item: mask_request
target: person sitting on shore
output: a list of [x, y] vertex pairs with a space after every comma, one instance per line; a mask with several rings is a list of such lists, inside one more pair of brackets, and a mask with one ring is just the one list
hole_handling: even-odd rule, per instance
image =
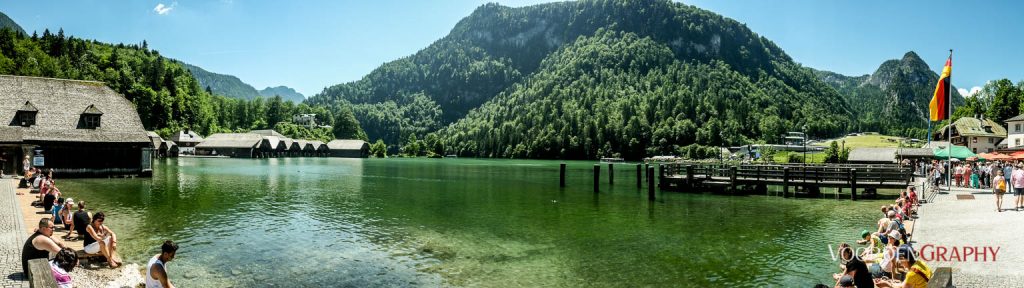
[[170, 281], [166, 271], [166, 264], [175, 258], [178, 245], [170, 240], [166, 240], [161, 247], [161, 253], [152, 257], [148, 263], [145, 271], [146, 277], [145, 282], [146, 288], [173, 288], [175, 287]]
[[73, 214], [72, 219], [72, 226], [65, 237], [67, 239], [71, 239], [71, 232], [73, 231], [77, 233], [78, 237], [83, 237], [87, 234], [86, 229], [90, 222], [91, 222], [91, 218], [89, 214], [85, 209], [86, 201], [80, 201], [76, 204], [78, 205], [78, 210]]
[[72, 228], [73, 218], [72, 216], [75, 205], [73, 198], [67, 198], [62, 208], [55, 216], [60, 219], [64, 226], [64, 230], [70, 232]]
[[74, 250], [69, 248], [62, 248], [50, 263], [51, 271], [54, 278], [57, 283], [57, 287], [62, 288], [69, 288], [73, 287], [73, 282], [70, 274], [73, 270], [79, 264], [79, 260]]
[[105, 213], [99, 212], [93, 216], [92, 221], [86, 228], [86, 233], [84, 236], [84, 252], [88, 254], [100, 254], [105, 257], [109, 264], [110, 268], [115, 268], [120, 266], [121, 262], [117, 261], [117, 241], [116, 234], [104, 224], [105, 218]]
[[41, 258], [45, 259], [49, 259], [49, 253], [57, 253], [63, 248], [63, 244], [50, 237], [53, 235], [54, 226], [52, 222], [49, 218], [42, 218], [39, 222], [38, 227], [31, 236], [29, 236], [24, 245], [21, 256], [24, 278], [28, 279], [28, 261], [32, 259], [37, 259]]
[[58, 198], [55, 205], [53, 207], [50, 214], [52, 220], [55, 225], [64, 225], [63, 217], [60, 217], [60, 214], [65, 207], [65, 198]]
[[847, 276], [852, 277], [856, 287], [874, 287], [872, 276], [867, 266], [860, 257], [856, 256], [852, 247], [846, 243], [840, 243], [839, 248], [840, 260], [843, 262], [841, 266], [843, 270], [840, 274], [836, 274], [832, 276], [837, 280], [837, 287], [842, 277]]
[[[900, 245], [898, 241], [890, 241], [889, 243], [882, 252], [882, 256], [874, 263], [869, 267], [875, 279], [876, 278], [883, 278], [896, 279], [894, 275], [896, 263], [895, 259], [897, 250]], [[889, 236], [890, 238], [895, 239], [902, 238], [898, 231], [894, 231]]]
[[864, 258], [869, 258], [873, 259], [875, 254], [880, 254], [883, 250], [886, 244], [881, 240], [877, 232], [871, 232], [867, 230], [863, 230], [861, 233], [862, 240], [857, 241], [858, 244], [866, 244], [866, 248], [860, 256]]
[[884, 288], [892, 287], [903, 288], [924, 288], [928, 287], [928, 283], [932, 276], [932, 271], [924, 262], [916, 259], [914, 249], [909, 245], [901, 245], [897, 251], [899, 267], [908, 272], [902, 282], [898, 281], [889, 281], [879, 280], [875, 283], [877, 287]]

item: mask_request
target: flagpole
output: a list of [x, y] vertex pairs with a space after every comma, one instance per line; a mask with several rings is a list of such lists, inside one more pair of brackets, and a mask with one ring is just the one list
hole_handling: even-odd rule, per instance
[[[946, 112], [949, 123], [947, 126], [947, 136], [949, 143], [947, 147], [947, 161], [949, 161], [949, 171], [952, 172], [953, 171], [952, 162], [951, 148], [953, 144], [952, 142], [951, 129], [953, 123], [952, 118], [952, 100], [951, 93], [952, 89], [951, 72], [946, 76], [949, 85], [944, 93], [948, 95], [947, 100], [948, 110], [944, 112]], [[952, 173], [947, 173], [947, 193], [951, 193], [952, 183], [950, 179]], [[951, 48], [950, 50], [949, 60], [951, 63], [951, 59], [953, 50]]]

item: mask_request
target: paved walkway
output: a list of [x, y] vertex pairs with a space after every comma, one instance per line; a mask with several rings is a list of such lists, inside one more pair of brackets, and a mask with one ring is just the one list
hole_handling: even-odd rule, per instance
[[[926, 262], [932, 267], [952, 267], [954, 284], [958, 287], [1020, 287], [1024, 281], [1024, 270], [1021, 265], [1024, 261], [1024, 210], [996, 212], [995, 197], [989, 190], [959, 188], [955, 188], [949, 193], [936, 194], [930, 203], [923, 205], [919, 210], [919, 218], [912, 233], [917, 248], [923, 257], [933, 258]], [[1004, 199], [1004, 208], [1012, 208], [1014, 199], [1013, 195], [1006, 195]], [[989, 251], [984, 259], [980, 254], [964, 256], [972, 251]], [[944, 259], [937, 259], [940, 251], [938, 247], [945, 247]], [[994, 261], [990, 249], [998, 249]], [[950, 250], [959, 249], [956, 255]]]
[[21, 253], [21, 249], [26, 237], [23, 221], [22, 213], [15, 198], [15, 188], [18, 180], [6, 179], [0, 179], [0, 214], [0, 278], [0, 287], [29, 287], [29, 282], [22, 280]]

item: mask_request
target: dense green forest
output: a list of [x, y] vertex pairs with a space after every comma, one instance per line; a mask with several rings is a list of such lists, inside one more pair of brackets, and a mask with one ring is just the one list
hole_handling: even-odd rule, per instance
[[306, 97], [302, 94], [289, 87], [285, 86], [278, 86], [276, 87], [267, 87], [263, 89], [258, 91], [259, 95], [264, 97], [268, 97], [281, 96], [284, 100], [288, 101], [292, 101], [298, 103], [305, 101]]
[[[846, 76], [826, 71], [815, 71], [816, 75], [843, 95], [848, 103], [859, 103], [851, 106], [855, 111], [856, 119], [853, 131], [864, 132], [880, 132], [884, 134], [924, 139], [927, 132], [929, 104], [939, 76], [915, 53], [911, 51], [906, 53], [901, 59], [884, 61], [873, 74], [854, 77]], [[954, 87], [952, 97], [954, 106], [959, 106], [964, 103], [964, 99]]]
[[955, 121], [961, 117], [982, 117], [993, 120], [1004, 125], [1004, 121], [1008, 119], [1024, 113], [1024, 80], [1017, 82], [1016, 85], [1009, 79], [1001, 79], [987, 82], [986, 84], [978, 94], [967, 98], [963, 105], [954, 106], [954, 112], [951, 119]]
[[[35, 33], [29, 36], [3, 28], [0, 32], [0, 74], [101, 81], [134, 103], [146, 129], [153, 130], [165, 136], [186, 127], [207, 135], [211, 133], [273, 128], [276, 123], [290, 121], [293, 114], [301, 113], [317, 113], [319, 123], [331, 125], [340, 118], [342, 127], [335, 126], [332, 132], [350, 133], [335, 135], [339, 138], [365, 137], [351, 113], [339, 114], [333, 111], [346, 111], [347, 107], [335, 107], [313, 106], [285, 101], [278, 97], [268, 99], [258, 98], [251, 101], [215, 95], [201, 88], [197, 80], [180, 62], [163, 57], [157, 51], [149, 49], [145, 41], [140, 44], [109, 44], [65, 36], [62, 30], [53, 35], [48, 29], [40, 36]], [[303, 128], [290, 130], [295, 138], [303, 138], [324, 139], [324, 131]]]
[[255, 88], [236, 77], [231, 75], [221, 74], [208, 71], [200, 67], [183, 63], [184, 67], [189, 70], [199, 83], [200, 87], [209, 90], [213, 93], [233, 98], [250, 100], [261, 96]]
[[690, 6], [663, 0], [634, 1], [616, 0], [594, 0], [551, 3], [515, 8], [492, 4], [483, 5], [458, 23], [450, 34], [415, 54], [383, 65], [360, 80], [332, 86], [306, 101], [312, 104], [352, 103], [354, 113], [371, 139], [383, 139], [387, 144], [405, 146], [410, 139], [424, 139], [433, 131], [438, 131], [449, 153], [494, 157], [589, 158], [619, 154], [633, 159], [651, 153], [691, 152], [698, 145], [740, 144], [761, 141], [774, 142], [783, 131], [805, 129], [816, 138], [842, 134], [852, 129], [853, 111], [835, 90], [817, 78], [811, 70], [796, 63], [777, 46], [736, 21]]

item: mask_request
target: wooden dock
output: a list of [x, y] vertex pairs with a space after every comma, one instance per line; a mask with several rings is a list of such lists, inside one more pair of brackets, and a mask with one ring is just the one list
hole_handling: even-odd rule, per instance
[[706, 188], [720, 188], [732, 192], [742, 190], [767, 191], [767, 185], [782, 186], [784, 196], [790, 196], [791, 187], [795, 196], [797, 187], [813, 196], [820, 194], [820, 188], [850, 188], [851, 199], [856, 200], [858, 190], [870, 195], [879, 189], [905, 189], [913, 179], [912, 168], [895, 165], [853, 165], [849, 164], [813, 165], [724, 164], [698, 163], [660, 164], [659, 174], [659, 187], [664, 190], [700, 190]]

